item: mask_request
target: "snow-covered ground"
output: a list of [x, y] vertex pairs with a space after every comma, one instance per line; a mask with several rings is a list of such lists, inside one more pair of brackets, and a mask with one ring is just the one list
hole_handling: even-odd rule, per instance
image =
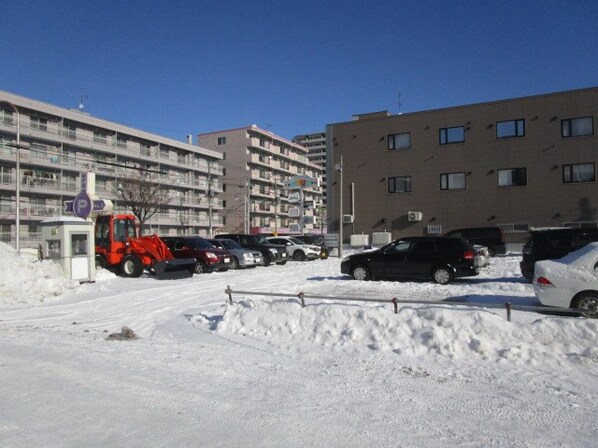
[[[397, 315], [389, 304], [308, 300], [304, 309], [295, 298], [233, 294], [234, 304], [228, 304], [226, 286], [239, 291], [426, 300], [455, 298], [472, 302], [536, 304], [532, 289], [518, 276], [518, 255], [493, 259], [482, 275], [445, 286], [424, 282], [358, 282], [340, 274], [340, 261], [336, 258], [222, 273], [204, 274], [181, 280], [124, 279], [100, 270], [95, 284], [79, 284], [64, 280], [52, 262], [35, 262], [33, 255], [20, 255], [0, 243], [0, 446], [5, 447], [366, 447], [595, 447], [598, 439], [598, 349], [596, 345], [598, 321], [514, 311], [512, 323], [507, 322], [504, 310], [411, 304], [400, 306]], [[126, 325], [139, 339], [110, 340]]]

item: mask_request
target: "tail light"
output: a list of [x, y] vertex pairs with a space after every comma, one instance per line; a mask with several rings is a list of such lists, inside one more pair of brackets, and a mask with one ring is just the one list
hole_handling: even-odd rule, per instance
[[206, 257], [212, 261], [216, 261], [218, 260], [218, 256], [215, 254], [211, 252], [206, 252]]
[[541, 285], [542, 286], [549, 286], [554, 287], [554, 284], [548, 279], [546, 277], [540, 276], [535, 280], [537, 284]]
[[474, 260], [475, 258], [475, 252], [473, 251], [465, 251], [463, 255], [463, 259], [468, 260]]

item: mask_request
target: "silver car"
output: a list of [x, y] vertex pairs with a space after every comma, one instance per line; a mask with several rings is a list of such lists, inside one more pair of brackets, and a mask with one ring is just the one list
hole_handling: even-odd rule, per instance
[[263, 264], [263, 255], [258, 251], [248, 250], [243, 248], [235, 241], [228, 239], [208, 239], [209, 242], [216, 247], [228, 250], [232, 256], [230, 267], [232, 269], [236, 269], [254, 267]]

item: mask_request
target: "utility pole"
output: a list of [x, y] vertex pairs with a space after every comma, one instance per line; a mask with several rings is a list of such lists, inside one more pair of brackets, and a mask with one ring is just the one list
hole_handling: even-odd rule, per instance
[[212, 199], [214, 195], [214, 192], [212, 188], [211, 168], [212, 164], [212, 160], [208, 160], [208, 189], [207, 193], [208, 197], [208, 227], [209, 237], [213, 239], [212, 211]]
[[340, 163], [336, 164], [335, 168], [339, 173], [340, 177], [339, 182], [339, 239], [338, 246], [339, 258], [343, 258], [343, 246], [342, 248], [343, 242], [343, 165], [342, 154], [340, 157]]
[[251, 212], [250, 207], [251, 209], [251, 188], [250, 179], [247, 179], [246, 182], [247, 191], [246, 200], [246, 216], [245, 229], [245, 233], [250, 233], [250, 228]]
[[274, 187], [274, 235], [278, 237], [278, 199], [277, 180], [275, 176], [273, 177]]
[[20, 185], [21, 181], [20, 170], [20, 152], [21, 148], [20, 141], [20, 114], [18, 108], [11, 102], [2, 100], [1, 102], [7, 104], [13, 109], [17, 116], [16, 129], [16, 145], [6, 145], [8, 146], [12, 146], [16, 148], [16, 193], [15, 197], [16, 201], [16, 214], [15, 231], [16, 237], [15, 248], [17, 253], [20, 253]]

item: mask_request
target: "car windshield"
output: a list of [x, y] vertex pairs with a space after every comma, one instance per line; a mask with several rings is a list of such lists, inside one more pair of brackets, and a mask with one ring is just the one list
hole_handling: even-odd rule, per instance
[[265, 236], [261, 235], [257, 236], [255, 236], [253, 237], [255, 245], [256, 244], [269, 244], [269, 242], [267, 241]]
[[201, 238], [190, 238], [185, 241], [186, 242], [190, 248], [197, 249], [212, 249], [216, 247], [207, 241]]
[[236, 242], [232, 240], [224, 239], [222, 240], [220, 240], [220, 242], [223, 246], [224, 248], [229, 249], [241, 249], [242, 247]]
[[305, 242], [298, 238], [294, 237], [291, 237], [287, 239], [293, 243], [293, 244], [302, 245], [306, 244]]

